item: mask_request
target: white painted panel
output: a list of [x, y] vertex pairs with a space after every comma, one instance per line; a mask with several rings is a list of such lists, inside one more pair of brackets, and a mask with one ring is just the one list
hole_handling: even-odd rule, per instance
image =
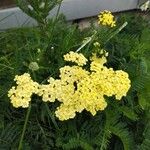
[[36, 24], [36, 20], [35, 22], [32, 18], [29, 17], [24, 13], [17, 7], [14, 8], [6, 9], [0, 11], [0, 28], [1, 30], [4, 29], [15, 27], [27, 26], [31, 26]]
[[[60, 12], [64, 14], [66, 16], [67, 20], [71, 20], [88, 17], [97, 15], [100, 11], [105, 10], [109, 10], [113, 12], [121, 11], [126, 10], [133, 9], [137, 8], [138, 0], [64, 0], [61, 6]], [[29, 17], [25, 14], [17, 7], [13, 8], [12, 8], [0, 10], [0, 30], [14, 27], [29, 26], [35, 25], [36, 23], [33, 19]], [[57, 8], [57, 7], [53, 9], [49, 16], [50, 17], [54, 16], [56, 12]]]
[[137, 8], [138, 0], [67, 0], [67, 3], [63, 3], [61, 8], [61, 12], [63, 12], [66, 16], [68, 20], [72, 20], [72, 19], [88, 17], [97, 15], [100, 11], [105, 10], [109, 10], [113, 12], [126, 10], [133, 9]]

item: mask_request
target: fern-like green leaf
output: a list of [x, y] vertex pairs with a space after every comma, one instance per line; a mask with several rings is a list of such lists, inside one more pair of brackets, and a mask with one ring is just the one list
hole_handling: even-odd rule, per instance
[[0, 138], [0, 147], [5, 147], [7, 150], [7, 148], [11, 148], [19, 136], [19, 132], [20, 133], [18, 129], [19, 128], [14, 125], [10, 124], [9, 124], [1, 131]]
[[150, 123], [148, 124], [147, 125], [144, 132], [143, 133], [143, 137], [144, 139], [142, 143], [138, 148], [138, 150], [149, 150], [150, 148]]
[[134, 143], [133, 138], [131, 134], [128, 130], [126, 123], [124, 123], [118, 120], [120, 120], [120, 115], [117, 114], [117, 111], [116, 111], [112, 109], [109, 110], [108, 109], [106, 113], [107, 119], [105, 120], [108, 120], [109, 124], [109, 130], [111, 133], [111, 134], [115, 135], [119, 138], [123, 145], [124, 149], [125, 150], [130, 150], [134, 149]]
[[79, 138], [71, 138], [68, 142], [68, 143], [62, 145], [64, 146], [62, 146], [64, 150], [69, 150], [74, 149], [78, 150], [76, 149], [81, 148], [84, 150], [94, 150], [91, 145], [84, 140]]

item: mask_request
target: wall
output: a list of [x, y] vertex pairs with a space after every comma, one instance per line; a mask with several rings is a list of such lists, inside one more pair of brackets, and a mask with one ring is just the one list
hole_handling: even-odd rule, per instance
[[[114, 12], [122, 11], [127, 10], [133, 9], [137, 8], [138, 2], [138, 0], [64, 0], [61, 7], [60, 12], [64, 14], [66, 16], [67, 20], [74, 20], [76, 19], [88, 17], [95, 16], [101, 11], [106, 9], [111, 11]], [[11, 28], [13, 27], [30, 26], [36, 25], [36, 22], [25, 14], [17, 7], [13, 8], [5, 9], [0, 10], [0, 30]], [[57, 7], [54, 9], [53, 9], [49, 16], [50, 17], [54, 16], [56, 12], [57, 8]]]

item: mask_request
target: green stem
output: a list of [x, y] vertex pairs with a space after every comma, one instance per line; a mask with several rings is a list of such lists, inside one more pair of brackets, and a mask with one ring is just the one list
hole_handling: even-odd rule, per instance
[[121, 31], [128, 25], [128, 22], [125, 22], [122, 26], [113, 33], [107, 40], [104, 44], [105, 45], [109, 40], [110, 42], [110, 38], [111, 39]]
[[78, 52], [89, 43], [92, 39], [90, 36], [80, 47], [75, 51]]
[[92, 41], [95, 36], [96, 36], [97, 32], [95, 31], [93, 35], [91, 37], [87, 37], [87, 38], [83, 43], [76, 51], [77, 52], [78, 52], [83, 48], [89, 43]]
[[2, 66], [6, 68], [13, 69], [11, 70], [15, 69], [4, 64], [1, 64], [0, 62], [0, 66]]
[[28, 108], [25, 120], [22, 133], [21, 136], [19, 143], [18, 150], [21, 150], [22, 148], [22, 144], [24, 137], [27, 125], [27, 124], [29, 117], [31, 109], [31, 103]]
[[54, 18], [53, 22], [53, 26], [51, 30], [51, 33], [49, 38], [51, 41], [51, 37], [52, 38], [55, 26], [56, 23], [58, 18], [61, 6], [62, 2], [63, 1], [60, 1], [58, 7], [55, 18]]
[[49, 116], [56, 129], [59, 130], [59, 128], [56, 122], [55, 118], [49, 108], [47, 104], [45, 102], [45, 106]]
[[59, 3], [56, 15], [55, 20], [56, 21], [58, 17], [60, 10], [62, 2], [61, 0], [60, 3]]

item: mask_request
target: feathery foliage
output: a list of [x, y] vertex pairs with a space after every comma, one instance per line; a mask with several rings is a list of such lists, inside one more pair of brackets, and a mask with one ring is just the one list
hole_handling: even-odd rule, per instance
[[[84, 55], [89, 56], [92, 52], [92, 44], [96, 41], [101, 42], [101, 48], [106, 49], [109, 53], [107, 66], [126, 71], [129, 74], [132, 85], [128, 95], [121, 100], [123, 101], [115, 101], [114, 98], [106, 98], [109, 104], [105, 110], [97, 113], [94, 117], [86, 111], [78, 115], [73, 119], [62, 122], [57, 119], [54, 114], [54, 111], [59, 104], [57, 102], [53, 105], [46, 103], [42, 103], [39, 97], [33, 96], [32, 106], [22, 144], [22, 149], [28, 150], [35, 149], [47, 150], [51, 149], [56, 150], [69, 150], [73, 149], [80, 150], [131, 150], [135, 149], [144, 150], [148, 150], [150, 145], [150, 112], [150, 62], [149, 58], [150, 54], [150, 46], [149, 42], [150, 36], [150, 23], [137, 14], [126, 14], [119, 17], [117, 26], [121, 26], [126, 20], [129, 24], [116, 35], [112, 36], [117, 31], [117, 27], [113, 29], [104, 28], [104, 27], [97, 28], [93, 26], [89, 29], [84, 31], [80, 31], [75, 24], [71, 25], [67, 24], [64, 16], [60, 15], [59, 17], [52, 19], [47, 19], [49, 12], [52, 8], [60, 3], [60, 1], [43, 0], [38, 3], [34, 1], [18, 0], [18, 4], [22, 10], [38, 22], [38, 26], [30, 28], [11, 29], [0, 33], [0, 107], [0, 149], [17, 149], [20, 139], [25, 118], [26, 118], [26, 109], [16, 109], [12, 107], [7, 96], [8, 89], [12, 88], [14, 76], [23, 74], [25, 72], [29, 72], [34, 80], [40, 83], [44, 83], [49, 76], [58, 77], [58, 72], [60, 67], [64, 66], [63, 55], [72, 50], [74, 51], [79, 48], [85, 38], [93, 35], [93, 31], [96, 29], [97, 33], [90, 43], [85, 46], [81, 51]], [[37, 62], [39, 66], [39, 70], [33, 72], [29, 67], [30, 62]], [[46, 4], [41, 9], [41, 6], [43, 1]]]

